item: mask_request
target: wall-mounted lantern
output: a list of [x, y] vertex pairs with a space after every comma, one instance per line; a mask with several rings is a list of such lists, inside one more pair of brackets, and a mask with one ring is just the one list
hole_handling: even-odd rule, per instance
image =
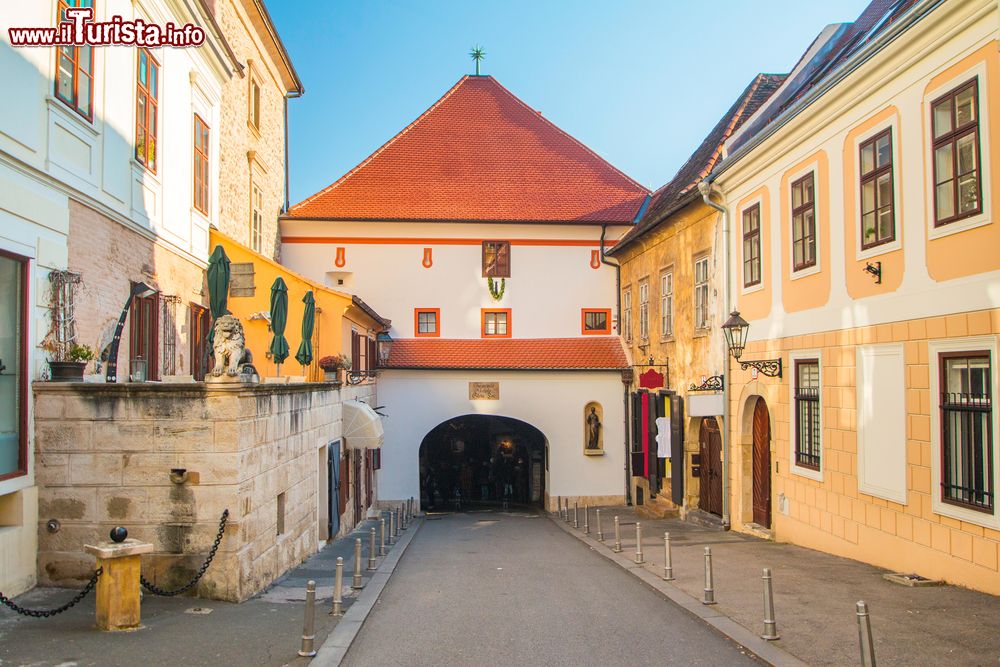
[[733, 311], [730, 317], [722, 326], [729, 351], [735, 360], [740, 363], [741, 369], [753, 368], [765, 375], [771, 377], [782, 377], [782, 362], [781, 358], [766, 360], [740, 360], [747, 340], [749, 324], [741, 317], [739, 311]]

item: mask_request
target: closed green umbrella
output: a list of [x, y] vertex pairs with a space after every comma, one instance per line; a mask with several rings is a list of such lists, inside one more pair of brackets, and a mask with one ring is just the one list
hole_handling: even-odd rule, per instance
[[230, 275], [230, 261], [221, 245], [217, 245], [209, 259], [207, 273], [207, 280], [209, 295], [210, 312], [213, 324], [209, 331], [208, 338], [209, 346], [213, 345], [214, 335], [214, 323], [217, 318], [229, 312], [227, 306]]
[[310, 289], [305, 295], [302, 300], [305, 305], [301, 329], [302, 340], [295, 356], [296, 360], [303, 366], [307, 366], [312, 363], [313, 357], [312, 338], [315, 320], [315, 299], [312, 291]]
[[287, 287], [283, 279], [279, 276], [272, 285], [270, 302], [271, 324], [273, 336], [269, 349], [275, 362], [279, 366], [278, 372], [280, 375], [280, 365], [289, 355], [289, 346], [284, 334], [285, 328], [287, 323], [288, 305]]

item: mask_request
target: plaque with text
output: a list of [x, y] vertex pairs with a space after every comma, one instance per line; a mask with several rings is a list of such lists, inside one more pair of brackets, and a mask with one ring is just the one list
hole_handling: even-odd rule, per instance
[[469, 400], [499, 400], [500, 396], [499, 386], [499, 382], [469, 382]]

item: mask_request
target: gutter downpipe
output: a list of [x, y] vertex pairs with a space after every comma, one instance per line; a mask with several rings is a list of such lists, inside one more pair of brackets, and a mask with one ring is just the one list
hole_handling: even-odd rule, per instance
[[[629, 404], [629, 386], [623, 383], [623, 414], [624, 444], [625, 450], [624, 465], [625, 498], [626, 506], [632, 506], [630, 470], [630, 433], [628, 416]], [[621, 267], [619, 263], [607, 261], [605, 253], [605, 241], [607, 230], [607, 224], [601, 226], [599, 255], [601, 264], [614, 267], [616, 280], [616, 319], [619, 324], [619, 334], [621, 323]]]
[[[729, 463], [730, 455], [730, 436], [731, 428], [729, 395], [730, 389], [730, 372], [729, 353], [728, 349], [724, 349], [723, 386], [723, 406], [722, 463], [723, 470], [722, 481], [723, 509], [722, 521], [725, 530], [731, 530], [729, 481], [730, 469]], [[729, 213], [727, 208], [712, 201], [711, 196], [713, 192], [711, 181], [707, 179], [698, 183], [699, 191], [705, 204], [720, 212], [722, 219], [722, 232], [724, 287], [724, 318], [731, 311], [730, 268], [730, 226]]]
[[303, 92], [299, 90], [287, 92], [283, 99], [284, 143], [284, 204], [281, 212], [284, 214], [288, 212], [290, 205], [290, 192], [289, 157], [289, 132], [288, 109], [288, 100], [291, 98], [298, 98], [302, 96]]

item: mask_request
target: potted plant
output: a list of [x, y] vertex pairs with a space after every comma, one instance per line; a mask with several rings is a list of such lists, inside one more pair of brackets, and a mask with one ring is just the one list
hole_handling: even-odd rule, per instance
[[339, 354], [335, 355], [329, 355], [321, 358], [318, 363], [320, 368], [324, 371], [324, 377], [325, 381], [338, 382], [342, 382], [341, 371], [351, 368], [351, 359], [346, 355]]
[[62, 359], [50, 360], [51, 380], [55, 382], [82, 382], [84, 371], [88, 362], [92, 361], [95, 357], [95, 353], [89, 346], [72, 344], [65, 352]]

